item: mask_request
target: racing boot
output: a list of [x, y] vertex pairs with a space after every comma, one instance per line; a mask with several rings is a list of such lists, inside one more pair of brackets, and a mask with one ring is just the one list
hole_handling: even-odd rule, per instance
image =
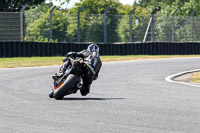
[[73, 88], [72, 93], [76, 93], [78, 90], [82, 88], [83, 84], [79, 83], [74, 87], [74, 90]]
[[80, 92], [82, 96], [86, 96], [90, 91], [90, 85], [83, 85], [81, 89], [80, 88]]

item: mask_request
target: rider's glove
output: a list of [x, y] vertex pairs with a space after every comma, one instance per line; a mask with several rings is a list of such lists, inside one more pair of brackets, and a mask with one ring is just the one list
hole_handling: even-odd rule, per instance
[[71, 56], [75, 56], [78, 55], [74, 52], [70, 52], [65, 56], [69, 57]]
[[68, 52], [66, 56], [69, 57], [73, 55], [73, 52], [69, 52], [69, 54]]
[[68, 59], [68, 57], [65, 57], [63, 60], [63, 62], [67, 61]]
[[98, 79], [98, 76], [96, 76], [95, 75], [94, 80]]

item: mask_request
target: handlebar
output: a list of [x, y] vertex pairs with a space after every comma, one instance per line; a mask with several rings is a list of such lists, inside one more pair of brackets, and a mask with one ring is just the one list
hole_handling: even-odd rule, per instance
[[[83, 57], [76, 57], [72, 56], [74, 57], [68, 57], [71, 63], [72, 62], [77, 61], [81, 62], [81, 58], [83, 63], [85, 61]], [[78, 59], [77, 60], [77, 58], [78, 58]]]

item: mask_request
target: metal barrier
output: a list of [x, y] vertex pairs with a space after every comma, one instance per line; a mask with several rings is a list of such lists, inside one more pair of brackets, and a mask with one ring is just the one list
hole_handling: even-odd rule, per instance
[[164, 42], [166, 41], [177, 42], [200, 41], [199, 37], [200, 35], [200, 26], [199, 28], [200, 20], [200, 16], [193, 16], [194, 12], [189, 16], [174, 16], [174, 14], [171, 16], [166, 16], [150, 15], [152, 16], [136, 15], [131, 14], [129, 15], [114, 15], [103, 13], [105, 14], [80, 14], [81, 9], [78, 14], [69, 14], [66, 12], [56, 9], [54, 6], [50, 12], [51, 13], [45, 13], [41, 11], [35, 10], [37, 11], [28, 10], [23, 12], [23, 9], [21, 12], [15, 13], [0, 12], [0, 36], [0, 41], [7, 40], [29, 41], [42, 42], [102, 42], [106, 43], [121, 42], [138, 42], [147, 41]]
[[[200, 43], [198, 42], [186, 42], [182, 43], [160, 42], [146, 42], [144, 43], [134, 43], [112, 44], [109, 43], [105, 44], [98, 44], [100, 48], [100, 54], [103, 55], [179, 55], [196, 54], [200, 54]], [[0, 42], [0, 57], [21, 57], [42, 56], [63, 56], [67, 54], [67, 53], [71, 51], [75, 51], [77, 52], [87, 48], [87, 47], [90, 43], [51, 43], [45, 42], [47, 43], [37, 42], [28, 42], [8, 41], [4, 41]]]

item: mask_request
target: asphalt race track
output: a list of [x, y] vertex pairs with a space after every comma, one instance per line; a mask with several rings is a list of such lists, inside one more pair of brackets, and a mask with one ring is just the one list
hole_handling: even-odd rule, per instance
[[200, 133], [200, 88], [173, 83], [165, 81], [166, 77], [175, 73], [196, 69], [200, 69], [200, 58], [179, 58], [174, 59], [143, 60], [124, 62], [104, 63], [99, 75], [99, 79], [93, 83], [90, 94], [83, 98], [79, 92], [74, 95], [67, 96], [62, 100], [49, 99], [48, 94], [52, 86], [52, 81], [51, 76], [57, 71], [58, 66], [28, 68], [0, 69], [0, 133]]

